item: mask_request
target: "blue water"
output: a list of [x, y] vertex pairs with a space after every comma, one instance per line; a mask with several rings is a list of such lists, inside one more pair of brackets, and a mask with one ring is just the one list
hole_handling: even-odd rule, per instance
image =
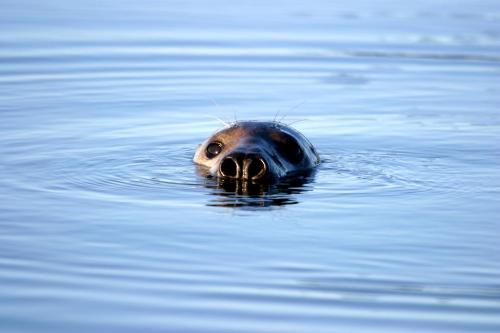
[[[412, 2], [330, 1], [55, 1], [1, 1], [0, 20], [0, 332], [32, 332], [500, 332], [500, 4], [496, 1], [416, 1]], [[256, 197], [228, 194], [197, 174], [191, 159], [197, 144], [222, 125], [217, 119], [283, 120], [304, 133], [317, 148], [323, 161], [310, 183]]]

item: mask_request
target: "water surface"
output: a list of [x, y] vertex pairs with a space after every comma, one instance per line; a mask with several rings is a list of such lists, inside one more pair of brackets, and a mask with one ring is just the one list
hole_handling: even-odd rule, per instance
[[[496, 1], [387, 2], [347, 1], [206, 2], [52, 1], [3, 1], [0, 16], [0, 238], [0, 331], [5, 332], [494, 332], [500, 331], [500, 180], [498, 169], [500, 162], [500, 7]], [[280, 120], [302, 131], [317, 148], [324, 161], [308, 182], [254, 197], [229, 194], [197, 174], [191, 159], [197, 144], [222, 125], [216, 117], [229, 122], [237, 119]]]

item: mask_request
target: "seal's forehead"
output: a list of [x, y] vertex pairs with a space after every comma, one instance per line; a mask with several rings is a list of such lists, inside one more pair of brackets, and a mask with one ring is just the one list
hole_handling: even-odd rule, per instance
[[231, 126], [229, 127], [223, 128], [214, 133], [212, 136], [213, 139], [217, 139], [222, 140], [232, 138], [247, 136], [248, 135], [248, 131], [244, 128], [240, 126]]

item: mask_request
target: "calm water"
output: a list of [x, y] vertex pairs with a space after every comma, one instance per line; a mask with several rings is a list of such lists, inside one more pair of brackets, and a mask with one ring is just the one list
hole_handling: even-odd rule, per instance
[[[177, 1], [0, 1], [0, 332], [422, 332], [500, 332], [500, 4], [496, 1], [427, 1], [374, 3], [363, 0], [335, 2], [327, 1]], [[257, 197], [238, 196], [224, 191], [196, 174], [191, 159], [197, 144], [221, 126], [217, 119], [282, 119], [303, 132], [318, 148], [324, 162], [309, 183]]]

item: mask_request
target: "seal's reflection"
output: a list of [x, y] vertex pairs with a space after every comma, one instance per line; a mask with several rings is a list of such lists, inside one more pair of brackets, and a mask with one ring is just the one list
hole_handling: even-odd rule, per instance
[[219, 178], [210, 176], [208, 169], [202, 166], [197, 166], [197, 173], [203, 180], [203, 186], [210, 190], [212, 197], [207, 204], [208, 206], [252, 208], [280, 206], [300, 203], [297, 194], [312, 190], [312, 186], [315, 174], [314, 170], [288, 176], [272, 183], [262, 183], [250, 181]]

